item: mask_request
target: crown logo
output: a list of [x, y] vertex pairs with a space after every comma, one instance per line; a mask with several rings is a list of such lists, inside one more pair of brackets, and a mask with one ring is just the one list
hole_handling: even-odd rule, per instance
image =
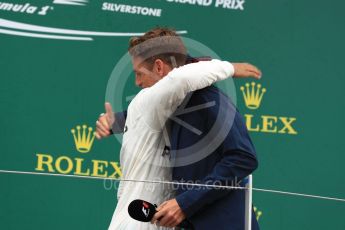
[[257, 221], [259, 221], [259, 220], [263, 213], [261, 213], [263, 212], [257, 209], [259, 208], [255, 207], [254, 208], [253, 207], [254, 211]]
[[94, 130], [93, 129], [92, 127], [87, 127], [87, 125], [82, 125], [82, 128], [79, 124], [77, 127], [76, 125], [76, 129], [71, 129], [71, 132], [73, 135], [76, 148], [80, 153], [88, 153], [90, 150], [94, 141], [95, 136], [95, 132], [91, 132]]
[[252, 84], [246, 83], [244, 88], [243, 86], [239, 89], [241, 89], [247, 108], [252, 109], [257, 109], [260, 107], [263, 96], [266, 91], [266, 89], [264, 88], [262, 88], [261, 84], [257, 84], [254, 82], [250, 83]]

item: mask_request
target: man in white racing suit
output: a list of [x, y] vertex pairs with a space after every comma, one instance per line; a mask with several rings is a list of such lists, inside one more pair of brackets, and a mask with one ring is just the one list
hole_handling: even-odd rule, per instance
[[[199, 62], [174, 68], [173, 62], [163, 56], [154, 54], [147, 56], [147, 52], [140, 47], [140, 54], [130, 49], [134, 69], [136, 76], [136, 84], [143, 88], [131, 102], [128, 108], [120, 156], [120, 162], [124, 179], [152, 181], [171, 181], [171, 169], [169, 165], [169, 156], [162, 154], [166, 144], [163, 133], [166, 122], [186, 96], [190, 92], [209, 86], [217, 81], [223, 80], [229, 77], [247, 77], [251, 76], [259, 78], [262, 73], [254, 66], [244, 63], [231, 64], [230, 62], [216, 60]], [[130, 202], [136, 199], [141, 199], [155, 204], [159, 204], [174, 197], [172, 190], [169, 186], [162, 184], [121, 181], [118, 191], [118, 202], [109, 229], [113, 230], [130, 229], [142, 230], [159, 229], [169, 229], [146, 223], [136, 221], [129, 216], [127, 209]], [[98, 119], [96, 137], [101, 138], [109, 135], [109, 131], [114, 119], [110, 104], [106, 104], [107, 113]], [[181, 40], [175, 38], [167, 42], [173, 45], [173, 51]], [[166, 46], [165, 40], [171, 38], [161, 36], [159, 42], [164, 39], [164, 46]], [[185, 50], [181, 49], [178, 53], [185, 56]], [[148, 45], [151, 51], [156, 41]], [[184, 62], [177, 60], [177, 65]]]

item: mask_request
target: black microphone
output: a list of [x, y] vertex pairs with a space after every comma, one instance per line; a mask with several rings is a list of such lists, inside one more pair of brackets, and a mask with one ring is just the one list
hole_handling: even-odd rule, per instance
[[[128, 208], [128, 212], [130, 216], [134, 219], [138, 221], [145, 222], [150, 222], [157, 211], [157, 209], [156, 211], [157, 205], [151, 203], [146, 201], [137, 199], [138, 200], [134, 200], [129, 204]], [[188, 220], [184, 220], [177, 226], [187, 229], [191, 229], [191, 224]]]
[[134, 200], [129, 204], [128, 208], [128, 212], [131, 217], [136, 220], [143, 222], [150, 222], [154, 215], [157, 211], [156, 208], [157, 206], [146, 201], [141, 200], [137, 199], [138, 200]]

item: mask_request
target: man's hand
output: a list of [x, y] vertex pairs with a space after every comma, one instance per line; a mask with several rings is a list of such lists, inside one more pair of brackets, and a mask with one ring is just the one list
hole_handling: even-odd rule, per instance
[[111, 104], [106, 102], [105, 105], [106, 114], [101, 114], [99, 118], [96, 122], [96, 138], [99, 139], [109, 136], [111, 133], [110, 131], [115, 120], [114, 113], [113, 113]]
[[256, 67], [248, 63], [232, 63], [233, 66], [235, 70], [234, 76], [232, 77], [237, 78], [242, 78], [253, 77], [257, 79], [260, 79], [262, 74], [260, 70]]
[[186, 217], [177, 202], [176, 199], [172, 199], [161, 204], [157, 209], [158, 212], [155, 214], [151, 221], [152, 224], [156, 224], [160, 226], [170, 227], [174, 227], [181, 223]]

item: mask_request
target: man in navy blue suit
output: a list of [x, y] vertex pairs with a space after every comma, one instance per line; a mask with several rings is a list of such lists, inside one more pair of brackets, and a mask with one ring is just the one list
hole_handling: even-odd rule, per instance
[[[258, 165], [255, 151], [244, 122], [241, 116], [229, 98], [216, 87], [213, 86], [194, 92], [186, 98], [169, 123], [169, 131], [170, 153], [173, 170], [173, 180], [177, 182], [239, 186], [243, 186], [241, 181], [255, 170]], [[192, 187], [177, 186], [176, 191], [176, 198], [165, 202], [158, 207], [158, 211], [151, 222], [161, 226], [174, 227], [182, 222], [189, 229], [206, 229], [215, 228], [220, 229], [243, 230], [245, 223], [245, 209], [244, 190], [234, 190], [192, 186]], [[104, 124], [114, 119], [101, 117], [97, 123], [97, 138], [109, 135], [109, 124]], [[112, 131], [123, 130], [123, 123], [126, 113], [117, 113]], [[252, 229], [258, 229], [258, 225], [253, 214]], [[188, 60], [192, 62], [198, 60]]]
[[[259, 166], [253, 144], [249, 136], [244, 120], [230, 99], [216, 87], [212, 86], [193, 92], [181, 106], [186, 106], [182, 109], [186, 111], [192, 108], [199, 107], [199, 109], [186, 113], [177, 112], [175, 117], [170, 124], [171, 151], [173, 166], [173, 180], [177, 182], [185, 182], [201, 184], [243, 186], [242, 180], [252, 173]], [[176, 226], [186, 219], [183, 223], [191, 229], [210, 229], [214, 226], [218, 229], [241, 230], [245, 229], [245, 191], [237, 189], [232, 190], [222, 189], [216, 189], [197, 187], [177, 186], [176, 193], [176, 198], [160, 205], [153, 221], [162, 226], [172, 227]], [[252, 230], [260, 229], [253, 212], [252, 219]], [[185, 158], [197, 151], [197, 155], [191, 158]], [[218, 143], [213, 148], [209, 143]], [[205, 156], [201, 160], [199, 156]]]
[[[177, 116], [182, 122], [171, 122], [171, 151], [172, 159], [175, 159], [175, 167], [173, 167], [173, 180], [177, 182], [185, 182], [201, 184], [243, 186], [242, 180], [253, 172], [258, 166], [255, 150], [248, 134], [243, 118], [227, 96], [222, 93], [218, 88], [212, 86], [193, 93], [188, 102], [185, 109], [192, 108], [199, 105], [204, 105], [210, 102], [216, 102], [213, 106]], [[245, 191], [236, 189], [232, 190], [181, 186], [177, 186], [175, 199], [166, 202], [159, 206], [158, 211], [153, 220], [159, 220], [158, 224], [162, 226], [175, 226], [185, 219], [189, 221], [191, 229], [210, 229], [216, 226], [217, 229], [238, 230], [243, 230], [245, 225]], [[198, 154], [206, 157], [191, 164], [183, 165], [184, 157], [193, 146], [197, 146], [201, 139], [207, 143], [215, 142], [215, 135], [208, 135], [213, 130], [219, 130], [220, 134], [216, 138], [223, 141], [212, 151], [209, 146], [201, 144]], [[203, 132], [200, 135], [183, 126], [184, 122]], [[253, 213], [252, 229], [260, 229]], [[229, 131], [226, 127], [230, 127]]]

